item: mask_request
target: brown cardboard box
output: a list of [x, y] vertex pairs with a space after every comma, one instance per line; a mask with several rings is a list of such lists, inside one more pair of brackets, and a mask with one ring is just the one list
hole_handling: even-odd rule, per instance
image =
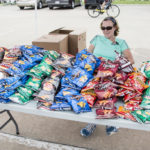
[[55, 50], [61, 52], [68, 53], [68, 35], [66, 34], [47, 34], [49, 35], [44, 35], [37, 39], [33, 41], [32, 40], [32, 44], [40, 47], [45, 49], [46, 50]]
[[74, 55], [76, 55], [76, 53], [86, 48], [86, 33], [83, 29], [73, 28], [69, 29], [71, 28], [60, 28], [58, 29], [57, 29], [51, 32], [49, 32], [50, 36], [52, 34], [68, 34], [68, 53]]
[[49, 35], [45, 35], [33, 41], [32, 40], [32, 44], [43, 48], [47, 50], [54, 50], [67, 53], [74, 55], [85, 48], [86, 48], [86, 33], [83, 29], [71, 28], [65, 28], [63, 27], [52, 31], [47, 34]]
[[75, 54], [82, 50], [86, 48], [86, 32], [84, 31], [78, 30], [76, 30], [74, 31], [70, 33], [69, 32], [68, 41], [68, 51], [70, 54], [77, 55]]

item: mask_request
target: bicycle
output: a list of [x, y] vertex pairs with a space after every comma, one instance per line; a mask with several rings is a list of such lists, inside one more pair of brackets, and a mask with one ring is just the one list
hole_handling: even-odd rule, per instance
[[102, 10], [99, 3], [94, 4], [96, 5], [91, 5], [89, 6], [87, 12], [88, 10], [88, 15], [93, 18], [95, 18], [99, 16], [101, 14], [105, 13], [106, 11], [107, 15], [110, 16], [111, 16], [115, 18], [120, 14], [120, 8], [116, 5], [112, 4], [112, 0], [110, 0], [110, 2], [105, 5], [107, 5], [104, 13], [103, 11], [102, 13], [101, 10]]

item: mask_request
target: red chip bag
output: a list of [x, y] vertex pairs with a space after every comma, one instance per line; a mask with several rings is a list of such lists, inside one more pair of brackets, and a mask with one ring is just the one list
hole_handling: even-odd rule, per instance
[[132, 111], [128, 110], [124, 110], [126, 109], [122, 106], [119, 106], [118, 111], [116, 113], [117, 116], [121, 118], [129, 120], [136, 121], [136, 119], [132, 116], [130, 112]]
[[130, 111], [138, 110], [142, 109], [138, 103], [132, 102], [127, 102], [126, 104], [125, 102], [124, 108], [127, 110], [132, 110]]
[[110, 77], [114, 76], [117, 70], [118, 70], [119, 64], [112, 62], [108, 60], [108, 61], [105, 62], [105, 61], [102, 62], [98, 69], [97, 77], [103, 78]]
[[87, 100], [88, 103], [90, 107], [93, 107], [94, 104], [96, 99], [96, 96], [89, 95], [83, 94], [81, 95], [83, 96], [85, 100]]
[[134, 69], [131, 63], [122, 55], [116, 51], [115, 51], [117, 56], [115, 60], [115, 62], [119, 63], [119, 68], [121, 71], [129, 73], [134, 71]]
[[97, 100], [94, 106], [96, 108], [102, 109], [106, 109], [109, 110], [114, 108], [114, 102], [109, 100]]
[[83, 93], [89, 90], [93, 90], [95, 86], [99, 83], [99, 79], [97, 78], [95, 78], [89, 82], [86, 86], [82, 88], [81, 93]]
[[142, 96], [137, 96], [135, 97], [130, 99], [129, 101], [132, 102], [136, 103], [141, 104], [142, 100]]
[[128, 76], [125, 72], [119, 71], [121, 72], [117, 72], [114, 77], [115, 79], [115, 83], [120, 84], [125, 84], [123, 83], [127, 80]]
[[107, 99], [112, 97], [116, 95], [117, 93], [117, 89], [112, 86], [110, 82], [104, 82], [101, 84], [96, 85], [94, 90], [99, 100], [100, 99]]
[[97, 115], [96, 119], [107, 119], [116, 118], [116, 116], [117, 118], [116, 111], [115, 109], [110, 110], [96, 109], [96, 115]]
[[116, 96], [120, 96], [118, 97], [125, 96], [127, 94], [131, 93], [131, 91], [123, 88], [120, 88], [117, 93]]
[[133, 73], [128, 77], [131, 79], [131, 83], [133, 87], [138, 93], [142, 93], [144, 89], [148, 88], [149, 86], [145, 84], [146, 80], [146, 77], [141, 73], [139, 72], [135, 72]]
[[136, 92], [130, 92], [132, 93], [125, 94], [124, 99], [123, 97], [124, 102], [128, 102], [131, 98], [132, 99], [136, 97], [138, 97], [142, 94], [140, 94]]

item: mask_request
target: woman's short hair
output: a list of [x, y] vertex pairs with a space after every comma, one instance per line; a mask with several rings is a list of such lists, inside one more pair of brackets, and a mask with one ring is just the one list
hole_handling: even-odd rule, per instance
[[105, 19], [101, 22], [100, 26], [102, 27], [102, 23], [105, 21], [109, 21], [108, 20], [112, 22], [114, 27], [116, 27], [116, 30], [114, 32], [114, 36], [118, 36], [119, 32], [119, 27], [117, 22], [116, 19], [110, 16], [110, 17], [103, 18]]

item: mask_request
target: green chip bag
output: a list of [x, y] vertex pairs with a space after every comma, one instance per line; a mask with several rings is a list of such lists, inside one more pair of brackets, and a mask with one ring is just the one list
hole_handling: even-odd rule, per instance
[[18, 90], [17, 91], [26, 98], [29, 99], [33, 94], [35, 92], [31, 89], [27, 87], [20, 87], [16, 89]]
[[35, 91], [38, 91], [41, 86], [42, 80], [43, 79], [39, 79], [34, 77], [30, 77], [26, 83], [25, 86]]
[[131, 112], [131, 113], [136, 120], [140, 123], [150, 123], [150, 110], [138, 110]]
[[146, 64], [144, 71], [147, 78], [150, 79], [150, 61], [147, 61]]
[[61, 55], [57, 52], [52, 50], [50, 51], [45, 51], [45, 53], [50, 59], [55, 60]]
[[143, 99], [140, 105], [142, 108], [146, 109], [150, 109], [150, 87], [146, 89], [142, 97]]
[[33, 99], [31, 98], [28, 99], [26, 98], [22, 95], [20, 93], [16, 93], [12, 95], [9, 97], [10, 100], [16, 103], [23, 104], [25, 104], [31, 100]]
[[38, 68], [38, 65], [35, 66], [26, 73], [26, 75], [33, 76], [31, 77], [39, 78], [40, 79], [44, 77], [44, 75], [42, 71]]
[[36, 68], [36, 70], [37, 70], [43, 73], [44, 75], [49, 76], [51, 73], [53, 69], [53, 67], [51, 66], [53, 62], [46, 56], [45, 55], [42, 61]]

